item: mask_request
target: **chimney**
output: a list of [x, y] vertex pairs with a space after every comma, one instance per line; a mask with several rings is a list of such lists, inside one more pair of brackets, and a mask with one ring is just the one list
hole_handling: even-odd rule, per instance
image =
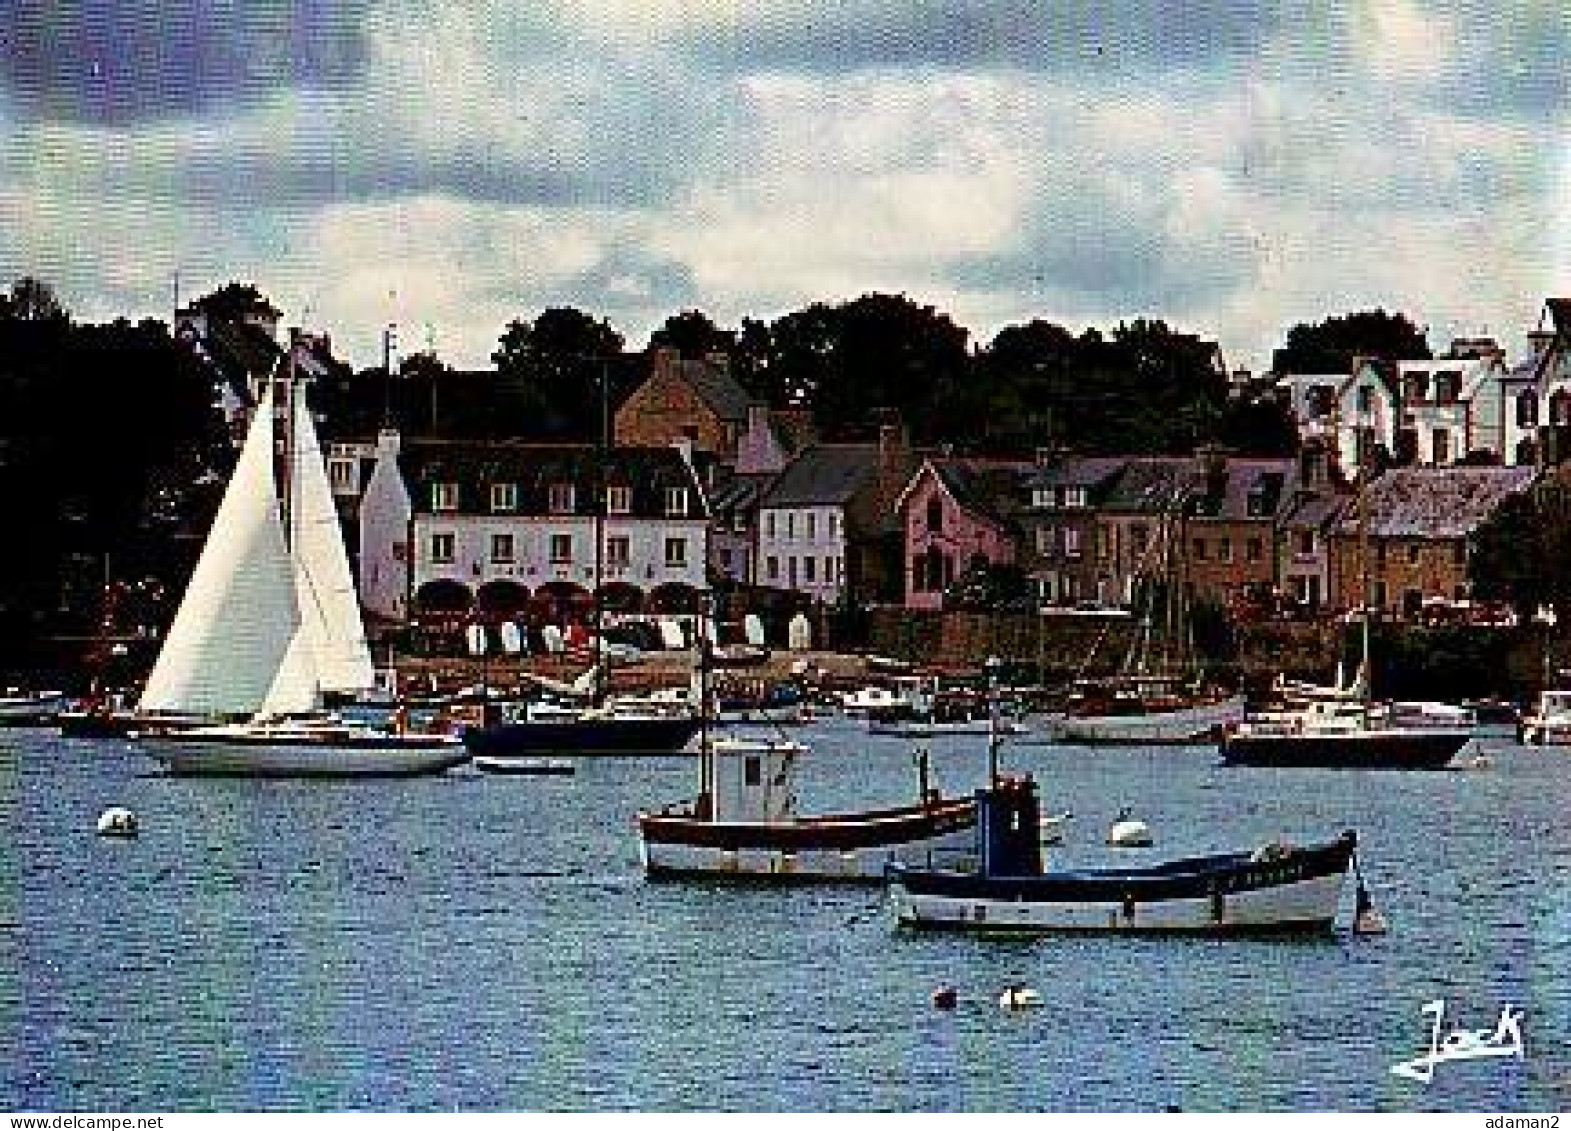
[[1197, 450], [1196, 458], [1199, 469], [1204, 479], [1206, 495], [1211, 498], [1217, 498], [1225, 492], [1227, 467], [1227, 450], [1217, 445], [1205, 445]]
[[911, 450], [906, 427], [897, 410], [885, 409], [875, 414], [878, 421], [877, 461], [876, 474], [880, 505], [885, 508], [892, 507], [899, 493], [904, 487], [911, 470], [910, 464]]

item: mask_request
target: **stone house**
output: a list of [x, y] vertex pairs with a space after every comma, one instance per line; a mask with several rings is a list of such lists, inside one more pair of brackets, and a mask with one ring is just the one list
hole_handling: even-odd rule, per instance
[[1530, 488], [1540, 472], [1532, 467], [1395, 468], [1371, 480], [1360, 499], [1349, 504], [1334, 533], [1334, 606], [1344, 610], [1363, 606], [1367, 587], [1368, 603], [1386, 616], [1413, 619], [1429, 604], [1463, 601], [1470, 599], [1469, 544], [1471, 536], [1507, 497]]
[[1022, 560], [1036, 580], [1039, 600], [1043, 606], [1072, 606], [1097, 599], [1097, 513], [1111, 485], [1129, 462], [1125, 457], [1084, 457], [1044, 451], [1025, 478], [1026, 507], [1016, 516], [1023, 530], [1025, 544]]
[[1278, 584], [1276, 544], [1279, 517], [1293, 499], [1299, 470], [1292, 459], [1236, 458], [1216, 449], [1206, 449], [1196, 456], [1184, 521], [1185, 578], [1194, 596], [1237, 610], [1250, 603], [1268, 603]]
[[749, 425], [749, 409], [755, 402], [730, 373], [728, 357], [720, 353], [698, 360], [684, 359], [673, 349], [652, 350], [650, 376], [634, 389], [614, 412], [611, 443], [616, 447], [663, 447], [685, 442], [695, 451], [707, 453], [727, 463], [735, 459], [739, 441]]

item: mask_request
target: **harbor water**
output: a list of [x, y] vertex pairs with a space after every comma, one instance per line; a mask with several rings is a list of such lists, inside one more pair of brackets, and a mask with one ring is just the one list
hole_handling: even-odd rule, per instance
[[[124, 741], [67, 741], [49, 730], [0, 730], [0, 1042], [0, 1101], [10, 1110], [129, 1112], [227, 1110], [1290, 1111], [1559, 1110], [1571, 1105], [1571, 753], [1486, 740], [1482, 768], [1410, 773], [1222, 768], [1212, 748], [1096, 749], [1006, 743], [1003, 764], [1042, 783], [1044, 811], [1073, 813], [1056, 863], [1126, 863], [1358, 831], [1362, 869], [1389, 933], [1278, 941], [1095, 936], [980, 938], [899, 931], [877, 888], [765, 888], [645, 881], [639, 867], [634, 814], [690, 795], [695, 769], [691, 758], [581, 759], [574, 777], [493, 777], [467, 767], [432, 779], [334, 782], [174, 779]], [[798, 787], [803, 812], [904, 803], [917, 792], [911, 740], [873, 737], [849, 719], [792, 729], [811, 746]], [[1506, 1006], [1521, 1010], [1522, 1055], [1437, 1062], [1427, 1084], [1389, 1070], [1430, 1050], [1434, 1001], [1444, 1002], [1444, 1028], [1493, 1029]], [[933, 772], [946, 791], [970, 791], [986, 778], [985, 738], [933, 739]], [[1154, 830], [1154, 848], [1119, 851], [1103, 846], [1108, 823], [1125, 805]], [[114, 804], [134, 810], [142, 824], [135, 840], [96, 837], [97, 814]], [[1012, 982], [1040, 990], [1043, 1008], [1007, 1013], [996, 998]], [[959, 991], [955, 1010], [935, 1010], [930, 994], [943, 983]]]

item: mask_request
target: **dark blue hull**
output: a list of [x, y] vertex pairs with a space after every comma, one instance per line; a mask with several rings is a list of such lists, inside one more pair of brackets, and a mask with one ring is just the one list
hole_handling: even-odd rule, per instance
[[1221, 745], [1222, 762], [1231, 765], [1263, 767], [1353, 769], [1444, 769], [1473, 736], [1469, 732], [1412, 730], [1331, 735], [1296, 734], [1228, 735]]
[[697, 718], [578, 718], [502, 723], [465, 729], [463, 738], [468, 750], [476, 756], [535, 754], [626, 755], [676, 754], [682, 752], [697, 733], [701, 724]]

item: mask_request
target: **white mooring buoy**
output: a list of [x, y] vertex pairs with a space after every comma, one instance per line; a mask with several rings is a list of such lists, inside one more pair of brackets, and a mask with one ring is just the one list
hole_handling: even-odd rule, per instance
[[1107, 845], [1115, 847], [1149, 847], [1154, 843], [1151, 831], [1146, 823], [1132, 817], [1131, 812], [1128, 808], [1123, 808], [1112, 824], [1107, 835]]
[[112, 837], [135, 837], [139, 830], [138, 818], [131, 810], [121, 807], [110, 807], [100, 814], [96, 827], [97, 835]]

